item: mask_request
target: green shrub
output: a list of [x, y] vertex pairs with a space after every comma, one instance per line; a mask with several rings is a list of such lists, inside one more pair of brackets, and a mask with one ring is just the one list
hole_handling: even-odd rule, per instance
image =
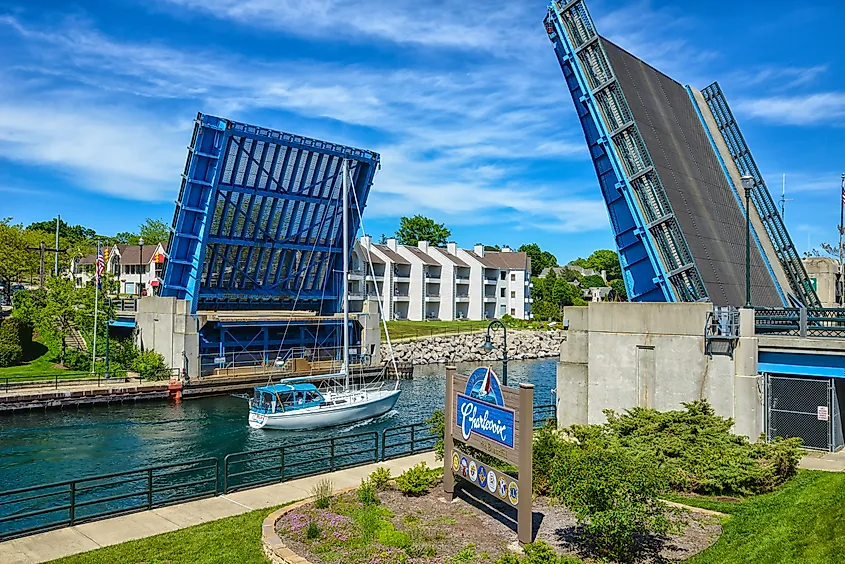
[[132, 369], [135, 361], [138, 357], [139, 351], [135, 345], [134, 341], [130, 338], [124, 339], [116, 339], [111, 341], [110, 346], [110, 361], [112, 366], [119, 366], [128, 369]]
[[13, 344], [8, 344], [0, 343], [0, 367], [7, 367], [19, 364], [23, 358], [23, 350], [19, 345]]
[[362, 479], [361, 483], [357, 491], [357, 496], [358, 498], [364, 506], [378, 505], [380, 501], [377, 495], [377, 487], [369, 480]]
[[37, 289], [35, 290], [22, 290], [15, 292], [12, 296], [12, 303], [13, 307], [12, 314], [12, 318], [19, 319], [28, 323], [32, 326], [36, 325], [46, 304], [46, 290]]
[[331, 481], [326, 479], [320, 481], [313, 487], [311, 492], [313, 497], [315, 498], [315, 507], [319, 509], [325, 509], [329, 507], [333, 491], [333, 485]]
[[132, 369], [145, 379], [152, 380], [157, 380], [168, 379], [170, 375], [167, 369], [163, 356], [157, 352], [152, 350], [139, 352], [132, 365]]
[[564, 555], [558, 555], [549, 545], [542, 541], [536, 542], [524, 545], [525, 556], [521, 557], [511, 552], [507, 552], [495, 561], [495, 564], [582, 564], [581, 560], [577, 558]]
[[410, 496], [419, 496], [427, 494], [434, 485], [439, 481], [440, 473], [440, 469], [429, 469], [424, 461], [405, 471], [396, 479], [397, 487], [404, 494]]
[[452, 562], [457, 564], [458, 563], [463, 563], [470, 564], [476, 562], [476, 555], [475, 548], [476, 548], [474, 544], [468, 544], [453, 557]]
[[445, 419], [444, 411], [439, 409], [434, 411], [430, 417], [425, 422], [427, 425], [431, 434], [437, 438], [433, 448], [436, 460], [442, 460], [444, 453]]
[[84, 352], [73, 348], [69, 348], [65, 351], [64, 362], [64, 366], [74, 370], [88, 372], [91, 370], [91, 356]]
[[582, 522], [591, 544], [600, 557], [626, 562], [635, 558], [640, 550], [637, 540], [648, 534], [665, 535], [674, 528], [665, 514], [665, 507], [656, 497], [666, 488], [667, 480], [653, 458], [647, 456], [635, 457], [617, 445], [603, 445], [593, 441], [583, 445], [563, 450], [555, 459], [550, 477], [552, 494], [566, 504]]
[[306, 540], [314, 540], [320, 538], [321, 534], [321, 530], [317, 523], [313, 521], [310, 521], [306, 529], [305, 536]]
[[560, 430], [551, 422], [547, 422], [544, 426], [534, 431], [533, 450], [533, 483], [534, 491], [540, 495], [548, 495], [550, 491], [550, 475], [555, 457], [567, 450], [575, 447], [574, 439], [570, 438], [566, 433]]
[[391, 479], [391, 473], [389, 469], [385, 467], [379, 467], [369, 475], [368, 481], [379, 491], [386, 490]]
[[0, 323], [0, 344], [11, 345], [17, 345], [24, 351], [28, 350], [32, 343], [32, 337], [33, 329], [32, 324], [20, 318], [10, 317]]
[[653, 453], [659, 463], [667, 468], [671, 489], [710, 495], [750, 495], [773, 491], [796, 474], [800, 456], [800, 439], [789, 439], [767, 444], [763, 441], [751, 444], [746, 437], [731, 433], [733, 420], [715, 415], [713, 408], [705, 400], [684, 404], [684, 410], [662, 412], [652, 409], [634, 408], [622, 414], [607, 411], [606, 429], [624, 447], [636, 455], [643, 453]]

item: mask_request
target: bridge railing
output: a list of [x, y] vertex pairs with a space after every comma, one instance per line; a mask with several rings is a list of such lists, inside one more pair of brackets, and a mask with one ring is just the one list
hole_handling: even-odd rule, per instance
[[768, 335], [829, 338], [845, 337], [845, 309], [841, 308], [755, 308], [755, 335]]
[[185, 462], [138, 469], [0, 492], [0, 541], [34, 533], [160, 507], [176, 503], [218, 495], [218, 459], [205, 458]]

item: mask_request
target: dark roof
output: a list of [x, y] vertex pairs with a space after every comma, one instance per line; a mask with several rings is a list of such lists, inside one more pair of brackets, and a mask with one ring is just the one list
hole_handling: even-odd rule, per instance
[[497, 268], [499, 267], [488, 259], [486, 253], [484, 258], [474, 252], [475, 251], [466, 250], [467, 253], [479, 262], [484, 266], [488, 268]]
[[425, 264], [431, 266], [441, 266], [439, 262], [436, 261], [426, 253], [417, 247], [405, 245], [404, 247], [411, 252]]
[[385, 261], [375, 254], [366, 248], [362, 246], [361, 251], [367, 261], [378, 264], [385, 264]]
[[391, 249], [386, 245], [376, 244], [378, 245], [374, 245], [379, 251], [389, 258], [392, 262], [400, 264], [410, 264], [410, 262], [406, 259]]
[[462, 267], [469, 267], [469, 265], [461, 259], [454, 255], [450, 254], [446, 248], [433, 247], [438, 251], [446, 258], [456, 265]]
[[91, 253], [93, 254], [86, 255], [79, 258], [77, 264], [82, 265], [94, 264], [96, 260], [96, 253]]
[[[118, 245], [118, 249], [120, 256], [120, 261], [122, 265], [141, 264], [149, 264], [158, 248], [158, 243], [154, 244], [146, 245], [143, 246], [143, 257], [139, 261], [140, 251], [140, 245]], [[166, 246], [166, 244], [162, 244], [162, 248]]]
[[528, 256], [525, 252], [497, 252], [494, 251], [485, 253], [485, 258], [488, 258], [497, 268], [515, 270], [528, 270], [529, 261]]

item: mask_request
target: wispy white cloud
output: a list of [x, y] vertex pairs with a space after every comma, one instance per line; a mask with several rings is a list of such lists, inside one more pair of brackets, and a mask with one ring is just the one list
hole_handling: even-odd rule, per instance
[[779, 96], [738, 100], [736, 106], [739, 111], [749, 116], [778, 124], [807, 126], [808, 125], [827, 124], [831, 125], [840, 124], [845, 120], [845, 92], [825, 92], [788, 96]]
[[[200, 102], [205, 111], [245, 120], [269, 110], [281, 110], [311, 118], [321, 118], [378, 131], [383, 141], [363, 145], [382, 152], [383, 172], [379, 175], [368, 213], [397, 216], [411, 209], [426, 209], [448, 217], [456, 223], [484, 220], [543, 226], [566, 231], [605, 229], [606, 215], [597, 191], [571, 192], [560, 199], [561, 188], [535, 185], [530, 179], [530, 162], [588, 159], [580, 128], [561, 126], [560, 114], [573, 111], [558, 70], [552, 63], [546, 73], [530, 73], [515, 63], [477, 64], [460, 72], [418, 68], [378, 69], [319, 61], [246, 59], [231, 53], [205, 53], [195, 58], [165, 45], [120, 42], [77, 22], [57, 29], [36, 29], [9, 17], [0, 21], [26, 40], [32, 57], [5, 72], [59, 79], [65, 89], [69, 83], [100, 100], [123, 100], [126, 104], [175, 100]], [[41, 87], [35, 100], [23, 89], [9, 90], [0, 106], [0, 127], [10, 132], [0, 143], [0, 156], [77, 172], [90, 188], [130, 198], [172, 199], [174, 182], [183, 164], [189, 124], [173, 125], [169, 114], [142, 110], [136, 116], [127, 108], [103, 111], [91, 104], [58, 103]], [[48, 120], [62, 127], [40, 127], [30, 119], [39, 105], [45, 108]], [[347, 137], [335, 140], [357, 144], [356, 132], [345, 129]], [[43, 147], [24, 141], [40, 139]]]
[[739, 86], [752, 87], [766, 84], [780, 90], [793, 88], [811, 83], [828, 71], [828, 65], [818, 65], [807, 67], [776, 66], [763, 67], [747, 71], [740, 71], [731, 74], [728, 79]]

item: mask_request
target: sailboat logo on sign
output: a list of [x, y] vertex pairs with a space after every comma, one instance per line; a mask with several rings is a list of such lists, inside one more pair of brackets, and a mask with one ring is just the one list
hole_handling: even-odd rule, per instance
[[469, 376], [464, 393], [457, 392], [456, 411], [456, 425], [460, 428], [463, 439], [468, 440], [473, 433], [512, 449], [514, 445], [514, 427], [515, 419], [513, 410], [505, 407], [500, 382], [491, 368], [478, 368]]

